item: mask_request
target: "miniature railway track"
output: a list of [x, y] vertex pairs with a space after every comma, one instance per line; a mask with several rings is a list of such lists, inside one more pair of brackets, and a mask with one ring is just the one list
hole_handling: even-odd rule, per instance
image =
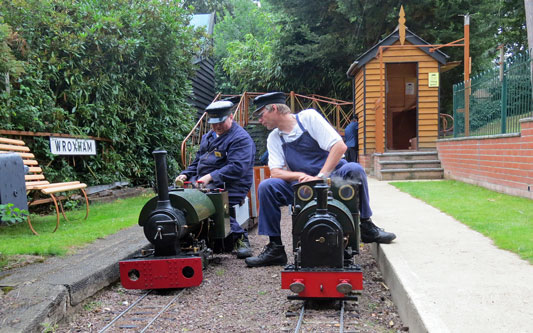
[[101, 333], [108, 331], [116, 331], [117, 329], [124, 330], [132, 330], [136, 332], [144, 332], [170, 307], [182, 293], [183, 289], [179, 290], [173, 290], [167, 293], [163, 294], [150, 290], [142, 295], [127, 308], [116, 316], [104, 327], [98, 332]]
[[[333, 328], [338, 325], [339, 332], [342, 333], [344, 332], [344, 324], [345, 302], [340, 300], [340, 309], [337, 314], [330, 311], [325, 313], [322, 311], [306, 311], [306, 305], [307, 301], [304, 301], [301, 308], [299, 313], [299, 317], [295, 328], [294, 333], [309, 331], [314, 331], [318, 327], [310, 327], [306, 330], [306, 326], [320, 326], [323, 328], [328, 327], [328, 331], [333, 331]], [[332, 319], [336, 316], [338, 318], [338, 322]], [[307, 313], [308, 319], [303, 320]]]

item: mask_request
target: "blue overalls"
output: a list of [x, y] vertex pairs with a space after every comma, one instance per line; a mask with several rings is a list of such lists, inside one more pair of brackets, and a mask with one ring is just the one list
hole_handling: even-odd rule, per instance
[[[190, 164], [188, 168], [181, 173], [187, 176], [188, 180], [195, 181], [203, 176], [210, 173], [213, 179], [208, 186], [228, 189], [230, 207], [238, 204], [242, 204], [252, 184], [253, 178], [253, 169], [255, 154], [255, 144], [247, 132], [234, 121], [229, 131], [217, 137], [214, 131], [210, 131], [202, 137], [201, 144], [194, 161]], [[232, 233], [238, 234], [247, 233], [239, 225], [235, 219], [231, 216], [230, 221]]]
[[[281, 213], [280, 207], [288, 205], [293, 203], [293, 194], [292, 185], [298, 181], [288, 182], [278, 178], [270, 178], [261, 182], [258, 188], [259, 203], [260, 203], [258, 232], [260, 235], [275, 236], [281, 236], [281, 231], [280, 227]], [[282, 147], [287, 165], [291, 171], [303, 172], [309, 175], [317, 175], [323, 166], [330, 152], [321, 149], [317, 141], [313, 139], [309, 133], [303, 126], [296, 115], [297, 122], [304, 133], [294, 141], [287, 143], [281, 136]], [[349, 163], [342, 158], [330, 176], [338, 176], [344, 179], [352, 179], [360, 181], [362, 185], [360, 193], [360, 210], [361, 218], [368, 218], [373, 214], [369, 205], [369, 196], [367, 178], [365, 171], [359, 163]]]

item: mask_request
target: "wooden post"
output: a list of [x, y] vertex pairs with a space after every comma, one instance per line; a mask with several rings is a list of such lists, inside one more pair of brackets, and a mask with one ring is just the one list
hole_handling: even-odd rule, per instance
[[295, 95], [294, 91], [291, 91], [290, 94], [290, 103], [291, 113], [295, 113]]
[[471, 84], [469, 74], [470, 76], [470, 67], [469, 42], [469, 25], [470, 17], [468, 13], [464, 17], [464, 70], [465, 92], [465, 109], [464, 107], [465, 113], [464, 112], [465, 120], [465, 136], [469, 136], [469, 98], [471, 91]]
[[385, 138], [384, 127], [385, 98], [385, 87], [386, 83], [384, 79], [384, 71], [383, 52], [383, 48], [381, 45], [379, 49], [380, 67], [380, 97], [375, 106], [374, 105], [376, 124], [376, 132], [375, 137], [376, 143], [376, 153], [383, 153], [385, 144], [384, 142]]

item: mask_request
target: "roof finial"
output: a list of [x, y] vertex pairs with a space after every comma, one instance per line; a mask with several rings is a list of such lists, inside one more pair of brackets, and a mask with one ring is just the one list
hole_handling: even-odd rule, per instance
[[406, 23], [404, 8], [403, 10], [403, 5], [401, 5], [398, 22], [399, 22], [399, 28], [398, 26], [399, 32], [399, 36], [401, 45], [404, 45], [405, 39], [405, 21]]

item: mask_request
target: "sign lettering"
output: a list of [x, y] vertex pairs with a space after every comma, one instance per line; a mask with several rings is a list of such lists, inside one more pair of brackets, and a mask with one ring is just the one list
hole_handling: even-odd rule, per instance
[[50, 150], [52, 154], [57, 155], [96, 155], [96, 145], [95, 140], [89, 139], [78, 139], [70, 138], [54, 137], [50, 137]]

